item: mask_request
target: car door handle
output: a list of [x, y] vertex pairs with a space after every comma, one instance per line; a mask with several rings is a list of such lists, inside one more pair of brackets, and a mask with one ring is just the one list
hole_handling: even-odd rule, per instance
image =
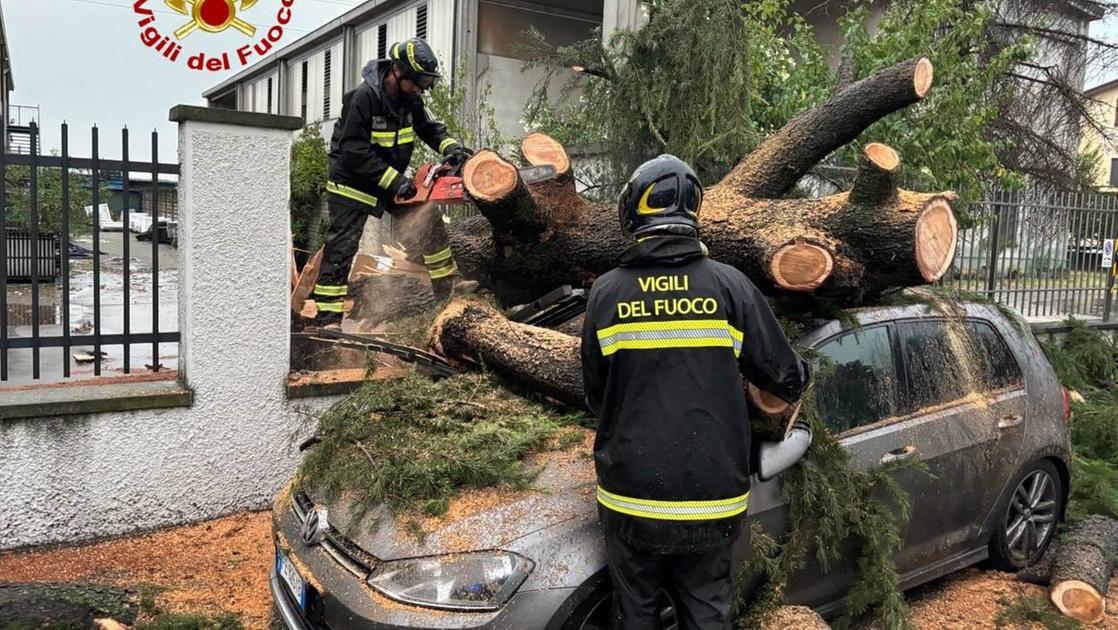
[[912, 445], [905, 445], [907, 446], [890, 451], [883, 455], [880, 461], [883, 464], [890, 464], [909, 459], [915, 455], [917, 451], [916, 447]]
[[1021, 425], [1024, 421], [1023, 415], [1018, 414], [1003, 416], [999, 421], [997, 426], [1001, 430], [1003, 430]]

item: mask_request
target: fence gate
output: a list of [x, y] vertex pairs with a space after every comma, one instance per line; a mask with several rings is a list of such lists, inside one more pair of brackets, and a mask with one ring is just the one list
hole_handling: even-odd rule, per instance
[[[93, 374], [102, 375], [102, 347], [118, 345], [123, 347], [123, 373], [132, 373], [130, 346], [151, 343], [150, 370], [160, 371], [159, 343], [177, 343], [181, 337], [177, 331], [161, 330], [159, 320], [159, 230], [151, 231], [151, 332], [133, 333], [130, 249], [149, 246], [145, 242], [132, 244], [129, 224], [130, 174], [151, 174], [151, 199], [159, 200], [160, 174], [179, 175], [180, 165], [158, 161], [158, 133], [151, 133], [151, 158], [147, 161], [130, 161], [128, 129], [121, 130], [121, 159], [100, 159], [98, 128], [91, 129], [91, 156], [86, 158], [70, 156], [68, 125], [61, 124], [61, 152], [57, 155], [43, 155], [39, 149], [39, 126], [33, 122], [28, 153], [0, 152], [0, 234], [7, 235], [0, 242], [0, 380], [9, 381], [10, 350], [29, 349], [32, 354], [31, 377], [37, 380], [41, 377], [40, 352], [43, 348], [62, 348], [62, 377], [71, 377], [71, 349], [75, 346], [92, 346]], [[90, 216], [93, 243], [92, 254], [92, 311], [90, 331], [77, 334], [71, 332], [70, 240], [71, 232], [70, 210], [75, 186], [90, 190], [92, 205]], [[102, 328], [102, 227], [121, 230], [123, 315], [119, 331]], [[53, 207], [60, 210], [57, 236], [41, 230], [43, 204], [39, 184], [46, 173], [60, 178], [60, 198]], [[120, 175], [124, 204], [120, 223], [102, 225], [102, 184], [115, 174]], [[9, 292], [19, 280], [30, 283], [30, 306], [13, 304], [15, 311], [9, 311]], [[57, 319], [50, 317], [51, 305], [40, 304], [43, 285], [57, 283], [60, 306]], [[10, 326], [30, 326], [30, 336], [13, 336]], [[159, 226], [159, 203], [151, 203], [151, 225]], [[42, 327], [61, 324], [57, 334], [42, 334]]]

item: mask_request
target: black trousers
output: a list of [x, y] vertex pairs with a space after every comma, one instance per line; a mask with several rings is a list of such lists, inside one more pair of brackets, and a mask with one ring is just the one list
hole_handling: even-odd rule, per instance
[[[354, 257], [357, 252], [366, 220], [375, 210], [366, 204], [334, 194], [327, 194], [330, 225], [326, 235], [322, 263], [313, 296], [321, 311], [342, 313], [342, 301], [348, 294], [348, 279]], [[419, 207], [391, 207], [387, 210], [395, 219], [394, 234], [407, 250], [407, 257], [410, 262], [427, 265], [433, 279], [455, 265], [449, 250], [449, 241], [442, 213], [434, 204]]]
[[607, 558], [613, 587], [612, 630], [658, 630], [661, 626], [657, 609], [662, 603], [659, 599], [660, 590], [666, 591], [674, 602], [680, 630], [730, 630], [734, 591], [732, 573], [732, 550], [734, 539], [729, 537], [724, 543], [693, 554], [658, 554], [634, 546], [607, 530], [606, 535]]

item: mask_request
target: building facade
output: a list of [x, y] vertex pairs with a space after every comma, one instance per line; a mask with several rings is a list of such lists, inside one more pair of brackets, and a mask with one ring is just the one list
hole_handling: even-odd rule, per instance
[[1118, 192], [1118, 78], [1085, 91], [1085, 94], [1094, 100], [1091, 106], [1091, 116], [1094, 121], [1090, 124], [1084, 122], [1081, 148], [1084, 153], [1096, 153], [1102, 158], [1095, 185], [1102, 190]]
[[607, 34], [638, 25], [643, 16], [639, 0], [562, 0], [544, 3], [527, 0], [367, 0], [343, 15], [202, 94], [211, 107], [300, 116], [307, 122], [321, 121], [327, 138], [340, 111], [343, 94], [359, 83], [362, 68], [370, 59], [385, 58], [391, 44], [413, 36], [424, 37], [437, 52], [445, 79], [465, 82], [467, 116], [477, 108], [475, 100], [486, 84], [491, 86], [495, 121], [503, 136], [519, 136], [523, 132], [520, 120], [525, 105], [543, 72], [521, 72], [520, 34], [533, 26], [553, 45], [564, 45], [588, 38], [597, 27]]

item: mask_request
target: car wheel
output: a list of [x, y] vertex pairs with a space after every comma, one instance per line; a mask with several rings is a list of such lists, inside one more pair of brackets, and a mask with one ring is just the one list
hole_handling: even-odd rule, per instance
[[[612, 591], [608, 586], [599, 590], [586, 601], [564, 625], [562, 630], [611, 630]], [[666, 593], [661, 593], [660, 620], [660, 629], [665, 630], [677, 630], [678, 626], [673, 605], [670, 599]]]
[[1008, 571], [1018, 571], [1038, 561], [1047, 549], [1055, 532], [1065, 499], [1065, 490], [1061, 477], [1053, 464], [1045, 459], [1028, 465], [1016, 476], [1008, 499], [1004, 499], [996, 529], [990, 543], [990, 561], [996, 568]]

